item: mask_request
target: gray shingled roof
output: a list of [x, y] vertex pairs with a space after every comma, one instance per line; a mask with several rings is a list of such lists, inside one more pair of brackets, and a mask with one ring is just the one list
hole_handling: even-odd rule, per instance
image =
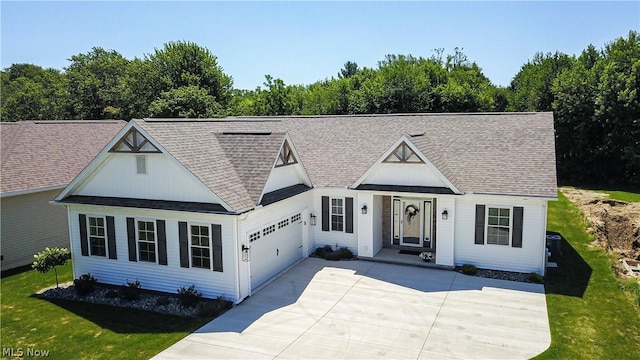
[[98, 154], [127, 122], [121, 121], [22, 121], [14, 123], [3, 122], [0, 126], [1, 140], [1, 190], [2, 194], [54, 187], [66, 185]]
[[[237, 211], [242, 212], [253, 208], [275, 158], [284, 132], [288, 133], [314, 186], [349, 187], [373, 165], [402, 135], [406, 135], [460, 191], [489, 194], [556, 197], [555, 145], [552, 113], [480, 113], [476, 114], [407, 114], [385, 115], [264, 117], [197, 120], [150, 119], [135, 120], [207, 186]], [[234, 138], [220, 134], [227, 132], [272, 132], [257, 142], [250, 136]], [[425, 134], [411, 138], [410, 134]]]

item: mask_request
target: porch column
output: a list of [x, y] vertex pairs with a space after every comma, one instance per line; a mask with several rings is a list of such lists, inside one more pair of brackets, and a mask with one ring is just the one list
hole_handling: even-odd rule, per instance
[[[454, 233], [456, 216], [455, 207], [455, 199], [452, 197], [439, 197], [437, 201], [436, 224], [437, 222], [436, 253], [436, 264], [450, 266], [454, 266]], [[447, 211], [447, 220], [443, 220], [442, 212]]]
[[[373, 257], [373, 232], [372, 230], [373, 224], [372, 220], [374, 211], [373, 200], [373, 195], [368, 193], [360, 193], [357, 197], [357, 202], [354, 217], [357, 217], [358, 231], [358, 256], [369, 257]], [[367, 209], [367, 214], [362, 214], [362, 208], [366, 205]]]

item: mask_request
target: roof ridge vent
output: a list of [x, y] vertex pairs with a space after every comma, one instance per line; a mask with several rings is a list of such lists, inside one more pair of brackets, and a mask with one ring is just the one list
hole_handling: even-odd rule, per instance
[[237, 132], [223, 132], [220, 134], [225, 135], [246, 135], [261, 136], [265, 136], [272, 135], [272, 132], [241, 132], [235, 131]]

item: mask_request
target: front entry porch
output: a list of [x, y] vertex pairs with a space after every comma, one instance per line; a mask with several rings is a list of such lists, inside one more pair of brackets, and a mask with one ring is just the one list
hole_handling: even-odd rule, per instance
[[[453, 230], [454, 196], [446, 194], [424, 193], [361, 193], [358, 197], [359, 206], [363, 211], [359, 218], [358, 245], [358, 257], [367, 260], [418, 266], [423, 267], [439, 267], [452, 268], [454, 264], [453, 257]], [[426, 262], [419, 258], [418, 254], [429, 251], [433, 257], [430, 262]]]
[[420, 259], [418, 255], [402, 253], [399, 252], [403, 250], [389, 248], [382, 248], [379, 252], [372, 257], [368, 257], [358, 256], [358, 259], [368, 261], [384, 263], [405, 265], [428, 268], [433, 268], [451, 270], [455, 268], [453, 266], [435, 264], [435, 257], [431, 262], [426, 262]]

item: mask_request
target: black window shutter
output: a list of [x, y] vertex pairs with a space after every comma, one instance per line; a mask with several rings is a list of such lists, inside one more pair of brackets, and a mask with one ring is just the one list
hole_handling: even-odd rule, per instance
[[217, 271], [222, 272], [223, 270], [222, 255], [222, 240], [221, 225], [216, 224], [212, 224], [212, 230], [213, 264], [213, 271]]
[[166, 228], [164, 220], [156, 220], [157, 234], [158, 261], [159, 265], [168, 265], [167, 258], [166, 235]]
[[180, 260], [180, 266], [187, 268], [189, 267], [189, 260], [188, 237], [188, 230], [186, 222], [179, 222], [179, 238]]
[[127, 233], [128, 245], [129, 261], [137, 261], [136, 247], [135, 224], [135, 218], [126, 218], [127, 224]]
[[346, 197], [345, 200], [345, 219], [346, 217], [345, 232], [348, 233], [353, 233], [353, 198], [351, 197]]
[[327, 196], [322, 196], [322, 231], [329, 231], [330, 222], [329, 211], [329, 197]]
[[88, 243], [88, 235], [87, 228], [86, 215], [82, 214], [79, 214], [79, 224], [80, 238], [81, 252], [82, 256], [88, 256], [89, 254]]
[[484, 240], [485, 218], [485, 205], [476, 205], [475, 229], [475, 244], [484, 245]]
[[523, 221], [523, 207], [513, 207], [513, 228], [512, 243], [512, 247], [516, 247], [521, 248], [522, 246]]
[[113, 216], [106, 216], [106, 230], [107, 234], [108, 254], [109, 259], [117, 259], [116, 241], [115, 232], [115, 222]]

